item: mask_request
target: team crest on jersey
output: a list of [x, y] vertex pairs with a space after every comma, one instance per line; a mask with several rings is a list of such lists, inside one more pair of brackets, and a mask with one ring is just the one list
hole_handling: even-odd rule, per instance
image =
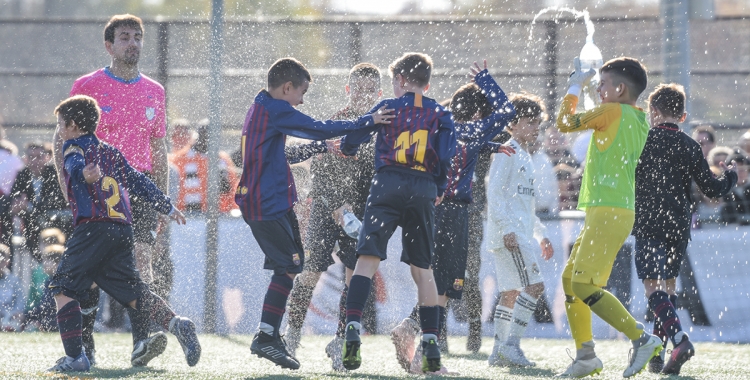
[[294, 265], [300, 265], [301, 262], [300, 257], [298, 253], [294, 253], [293, 256], [292, 255]]
[[454, 290], [459, 291], [460, 291], [463, 289], [464, 283], [464, 279], [455, 279], [453, 286]]
[[145, 114], [146, 118], [150, 121], [154, 119], [155, 115], [155, 108], [153, 107], [146, 107], [145, 110]]

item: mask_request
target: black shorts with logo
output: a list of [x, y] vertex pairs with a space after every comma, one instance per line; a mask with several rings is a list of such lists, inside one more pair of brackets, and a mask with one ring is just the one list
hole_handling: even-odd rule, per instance
[[302, 272], [305, 258], [303, 249], [298, 221], [292, 208], [286, 214], [278, 219], [266, 221], [258, 221], [246, 220], [259, 246], [265, 255], [264, 269], [273, 270], [276, 275], [281, 275], [289, 273], [293, 273], [297, 274]]
[[433, 260], [433, 269], [438, 295], [445, 295], [453, 299], [461, 299], [463, 290], [467, 262], [469, 234], [468, 221], [468, 214], [469, 204], [462, 202], [443, 201], [436, 209], [435, 214], [436, 225], [435, 242], [435, 250]]

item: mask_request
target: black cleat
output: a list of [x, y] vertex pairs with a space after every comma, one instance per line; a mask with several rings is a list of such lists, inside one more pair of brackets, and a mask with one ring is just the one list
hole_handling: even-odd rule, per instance
[[260, 330], [253, 339], [251, 346], [251, 352], [261, 358], [264, 358], [271, 361], [282, 368], [297, 370], [300, 366], [299, 361], [288, 353], [285, 342], [283, 340], [280, 336], [272, 336]]
[[683, 338], [680, 342], [671, 352], [670, 358], [664, 366], [662, 374], [672, 375], [670, 374], [679, 375], [682, 366], [696, 353], [693, 345], [689, 340], [688, 336], [685, 334]]
[[351, 323], [346, 328], [345, 340], [343, 350], [343, 365], [346, 370], [353, 370], [359, 368], [361, 364], [360, 348], [361, 344], [360, 333]]
[[664, 367], [664, 355], [666, 351], [667, 350], [663, 350], [660, 354], [652, 358], [649, 362], [648, 367], [648, 371], [651, 373], [661, 373]]
[[441, 356], [439, 347], [437, 343], [434, 339], [431, 339], [427, 342], [423, 341], [421, 342], [422, 348], [422, 371], [425, 373], [433, 372], [437, 372], [441, 370], [442, 366], [441, 361]]
[[141, 367], [145, 366], [153, 359], [160, 355], [165, 351], [168, 340], [166, 334], [162, 332], [158, 332], [148, 338], [140, 341], [135, 344], [131, 357], [131, 365], [134, 367]]

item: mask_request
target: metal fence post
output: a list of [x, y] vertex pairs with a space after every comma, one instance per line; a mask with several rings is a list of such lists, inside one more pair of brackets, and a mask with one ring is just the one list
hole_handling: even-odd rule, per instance
[[547, 76], [546, 87], [546, 100], [548, 112], [555, 112], [558, 99], [557, 98], [557, 81], [556, 81], [558, 58], [558, 25], [553, 19], [544, 21], [546, 37], [545, 40], [544, 61], [545, 75]]
[[361, 62], [362, 52], [361, 53], [362, 45], [362, 28], [361, 23], [355, 22], [350, 22], [350, 34], [352, 39], [350, 43], [350, 63], [349, 67], [352, 67], [357, 64]]

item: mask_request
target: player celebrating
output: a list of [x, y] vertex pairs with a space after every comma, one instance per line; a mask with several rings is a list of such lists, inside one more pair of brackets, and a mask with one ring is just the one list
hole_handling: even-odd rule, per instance
[[543, 294], [544, 285], [537, 261], [539, 256], [549, 261], [554, 252], [551, 244], [544, 234], [546, 230], [535, 213], [535, 174], [537, 170], [528, 151], [530, 146], [538, 139], [540, 123], [547, 117], [542, 101], [538, 96], [524, 94], [511, 94], [510, 100], [516, 110], [516, 116], [508, 127], [512, 138], [508, 144], [518, 153], [509, 157], [495, 156], [490, 167], [487, 183], [488, 217], [485, 229], [485, 249], [494, 254], [500, 302], [496, 307], [494, 316], [495, 338], [493, 349], [488, 361], [491, 366], [532, 366], [536, 364], [527, 359], [520, 347], [520, 340], [536, 308], [538, 298]]
[[664, 341], [663, 348], [670, 339], [674, 347], [668, 362], [664, 366], [664, 351], [649, 362], [649, 370], [654, 373], [679, 374], [682, 365], [694, 355], [695, 349], [682, 327], [674, 305], [676, 301], [676, 281], [690, 236], [691, 208], [691, 182], [695, 180], [702, 192], [708, 197], [717, 198], [730, 192], [738, 178], [735, 167], [728, 167], [722, 162], [723, 176], [716, 178], [711, 171], [698, 143], [680, 130], [677, 124], [685, 120], [685, 94], [682, 86], [672, 83], [659, 85], [649, 96], [649, 113], [651, 129], [636, 169], [635, 223], [632, 234], [636, 237], [635, 261], [638, 277], [643, 281], [649, 305], [655, 316], [653, 333]]
[[[359, 151], [357, 158], [345, 157], [335, 154], [322, 154], [312, 160], [310, 167], [312, 178], [312, 188], [310, 194], [312, 199], [311, 214], [306, 237], [307, 256], [304, 271], [297, 277], [289, 299], [288, 327], [285, 336], [287, 346], [293, 356], [301, 337], [301, 330], [310, 304], [314, 289], [323, 272], [334, 263], [331, 253], [337, 243], [339, 248], [337, 254], [345, 268], [345, 282], [339, 305], [339, 322], [335, 337], [326, 347], [326, 353], [332, 360], [332, 367], [336, 370], [344, 370], [341, 351], [344, 337], [346, 296], [350, 279], [356, 263], [356, 240], [346, 235], [335, 219], [334, 214], [339, 213], [345, 209], [352, 212], [359, 218], [363, 217], [366, 200], [369, 193], [369, 184], [374, 174], [373, 145], [369, 144]], [[345, 88], [349, 99], [347, 106], [334, 114], [331, 120], [353, 120], [367, 113], [382, 94], [380, 69], [369, 63], [359, 63], [350, 70], [348, 83]]]
[[568, 80], [569, 89], [560, 107], [556, 125], [561, 132], [581, 131], [587, 129], [594, 129], [587, 152], [586, 162], [578, 204], [578, 208], [586, 211], [584, 225], [572, 249], [562, 275], [562, 284], [566, 299], [566, 313], [577, 350], [575, 359], [561, 376], [568, 377], [582, 377], [601, 372], [603, 365], [594, 350], [591, 313], [595, 313], [611, 326], [631, 339], [633, 350], [623, 376], [630, 377], [642, 371], [649, 361], [662, 350], [661, 340], [656, 336], [646, 333], [642, 324], [637, 322], [616, 297], [602, 288], [607, 282], [616, 256], [634, 225], [635, 168], [648, 134], [648, 126], [645, 113], [634, 105], [647, 85], [646, 68], [637, 59], [622, 57], [606, 62], [601, 69], [601, 81], [597, 89], [603, 104], [587, 112], [575, 113], [579, 95], [583, 85], [595, 75], [595, 71], [581, 72], [579, 60], [575, 59], [575, 71]]
[[[399, 225], [402, 229], [402, 260], [410, 265], [412, 276], [417, 286], [423, 341], [423, 372], [435, 372], [441, 370], [440, 353], [437, 343], [439, 318], [437, 292], [431, 267], [432, 255], [434, 248], [434, 209], [443, 199], [450, 162], [455, 153], [456, 142], [451, 114], [432, 99], [422, 96], [428, 89], [433, 64], [429, 56], [419, 53], [406, 53], [389, 66], [394, 93], [398, 98], [383, 100], [375, 109], [386, 106], [396, 109], [393, 125], [379, 126], [375, 147], [375, 166], [377, 172], [373, 180], [357, 245], [358, 260], [350, 283], [346, 306], [346, 339], [343, 349], [343, 364], [346, 369], [353, 370], [361, 366], [360, 345], [360, 332], [362, 311], [369, 295], [373, 276], [382, 260], [386, 259], [387, 242]], [[371, 137], [366, 131], [359, 131], [342, 138], [341, 151], [350, 155], [356, 153], [357, 147]]]
[[296, 188], [285, 152], [286, 135], [307, 139], [319, 140], [342, 135], [360, 128], [389, 123], [391, 111], [383, 107], [354, 121], [318, 121], [293, 108], [303, 103], [303, 98], [312, 80], [310, 73], [300, 62], [293, 58], [284, 58], [275, 62], [268, 71], [268, 89], [259, 91], [245, 119], [242, 136], [243, 173], [235, 195], [235, 199], [258, 244], [266, 257], [264, 268], [274, 272], [264, 299], [260, 324], [251, 346], [251, 352], [284, 368], [298, 369], [300, 364], [288, 351], [280, 335], [279, 329], [295, 276], [301, 272], [304, 264], [304, 253], [297, 218], [292, 206], [297, 202]]
[[132, 321], [133, 336], [136, 341], [134, 354], [143, 351], [139, 358], [148, 361], [156, 354], [148, 351], [158, 345], [156, 352], [163, 352], [166, 339], [152, 340], [152, 346], [147, 346], [149, 320], [175, 334], [185, 353], [188, 364], [193, 367], [200, 358], [201, 348], [196, 336], [194, 322], [177, 316], [162, 299], [150, 291], [147, 284], [141, 280], [134, 263], [132, 218], [128, 193], [145, 198], [158, 211], [184, 225], [185, 219], [181, 212], [173, 207], [168, 198], [145, 176], [131, 167], [121, 153], [115, 148], [98, 140], [94, 134], [99, 120], [99, 108], [96, 100], [87, 96], [74, 96], [60, 103], [55, 110], [57, 117], [57, 134], [63, 141], [64, 162], [62, 174], [73, 213], [74, 230], [66, 245], [65, 252], [49, 286], [54, 294], [57, 305], [57, 321], [66, 355], [49, 370], [59, 372], [88, 371], [91, 366], [82, 343], [82, 314], [80, 302], [90, 296], [88, 290], [97, 285], [120, 303], [138, 311], [134, 316], [144, 319]]

